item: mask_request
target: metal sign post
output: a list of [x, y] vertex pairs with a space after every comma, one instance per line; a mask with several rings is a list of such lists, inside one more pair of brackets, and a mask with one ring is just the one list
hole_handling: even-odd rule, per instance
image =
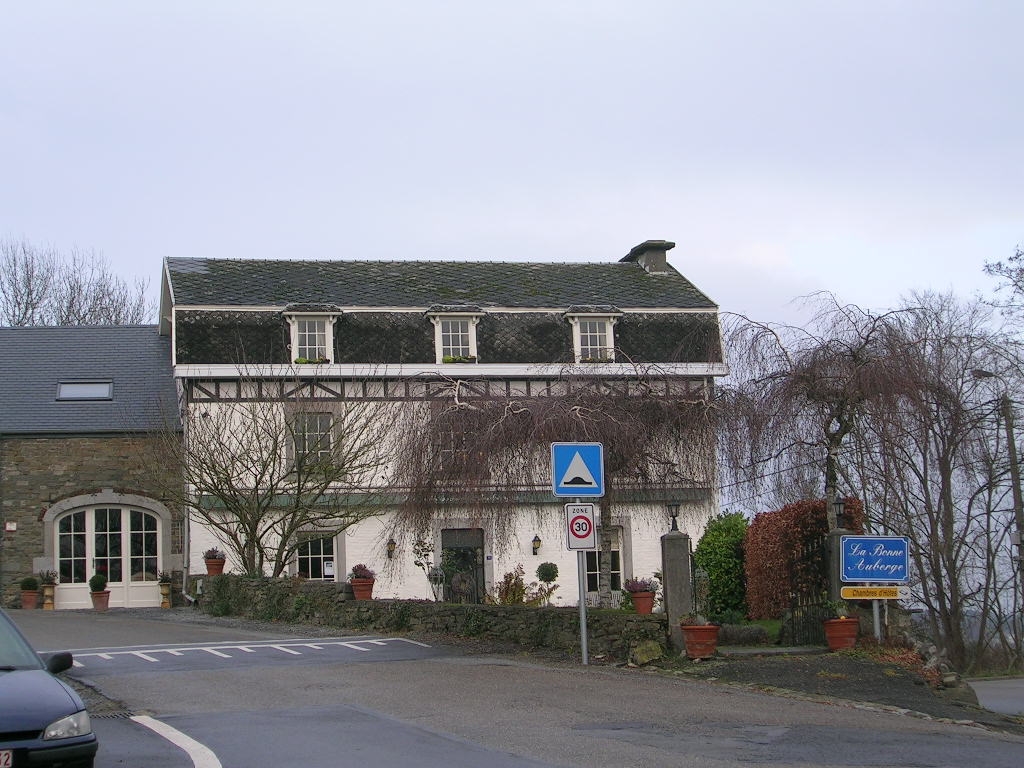
[[566, 504], [567, 541], [569, 550], [578, 550], [579, 613], [582, 662], [586, 666], [589, 662], [586, 614], [586, 567], [585, 550], [597, 549], [596, 526], [594, 516], [594, 504], [583, 503], [581, 497], [602, 497], [605, 492], [604, 468], [603, 463], [604, 454], [602, 443], [551, 443], [552, 494], [556, 497], [575, 497], [575, 503]]
[[586, 590], [585, 551], [580, 551], [577, 553], [578, 561], [579, 603], [579, 615], [580, 635], [582, 662], [583, 665], [589, 665], [587, 623]]
[[580, 631], [582, 659], [584, 665], [589, 664], [586, 619], [586, 550], [596, 549], [595, 505], [591, 503], [583, 503], [577, 499], [575, 503], [565, 504], [567, 539], [567, 545], [570, 550], [577, 550], [578, 564]]
[[[840, 572], [842, 581], [876, 585], [882, 583], [905, 584], [909, 579], [909, 537], [887, 536], [841, 536]], [[882, 635], [879, 611], [881, 599], [891, 599], [900, 595], [882, 592], [885, 588], [875, 587], [880, 594], [871, 594], [875, 639], [881, 643]], [[852, 592], [855, 588], [842, 587], [841, 592], [844, 599], [848, 589]]]

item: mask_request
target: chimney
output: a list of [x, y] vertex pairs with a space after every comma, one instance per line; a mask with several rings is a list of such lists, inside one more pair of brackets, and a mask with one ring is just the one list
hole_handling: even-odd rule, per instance
[[620, 262], [636, 262], [647, 272], [653, 274], [668, 272], [667, 258], [666, 253], [675, 247], [675, 243], [663, 240], [648, 240], [634, 247]]

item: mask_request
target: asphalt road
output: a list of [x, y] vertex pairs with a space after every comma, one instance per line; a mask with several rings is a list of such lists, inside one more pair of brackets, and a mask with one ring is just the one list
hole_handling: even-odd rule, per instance
[[993, 711], [1011, 715], [1024, 716], [1024, 678], [1007, 678], [1005, 679], [973, 679], [969, 681], [977, 696], [980, 705]]
[[[996, 768], [1024, 764], [1024, 738], [884, 712], [777, 697], [745, 689], [616, 668], [542, 664], [520, 658], [468, 655], [437, 647], [422, 656], [370, 658], [365, 652], [323, 657], [312, 663], [267, 651], [267, 663], [237, 663], [203, 652], [201, 668], [117, 656], [125, 666], [93, 678], [107, 696], [122, 702], [135, 715], [149, 716], [208, 749], [225, 768], [251, 768], [262, 765], [354, 766], [495, 766], [585, 766], [589, 768], [785, 766], [913, 766]], [[47, 615], [11, 613], [38, 647], [47, 649], [206, 645], [216, 642], [272, 643], [297, 637], [297, 627], [246, 627], [244, 623], [194, 623], [167, 620], [174, 617], [63, 612]], [[98, 766], [173, 768], [190, 764], [178, 747], [164, 747], [148, 726], [124, 718], [96, 719], [102, 746]], [[75, 671], [85, 677], [91, 661]]]

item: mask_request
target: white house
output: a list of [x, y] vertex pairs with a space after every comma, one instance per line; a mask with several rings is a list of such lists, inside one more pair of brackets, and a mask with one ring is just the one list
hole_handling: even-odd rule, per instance
[[[541, 561], [557, 563], [563, 584], [575, 580], [576, 558], [567, 547], [563, 504], [540, 469], [528, 487], [505, 481], [457, 489], [436, 486], [459, 465], [469, 472], [502, 459], [460, 452], [469, 436], [460, 426], [479, 403], [535, 403], [586, 383], [627, 393], [680, 392], [706, 398], [716, 377], [724, 374], [717, 306], [666, 261], [672, 242], [648, 240], [614, 263], [399, 261], [355, 260], [320, 261], [168, 258], [164, 264], [160, 331], [171, 337], [173, 368], [183, 403], [186, 439], [196, 451], [199, 419], [211, 424], [228, 412], [225, 445], [244, 441], [245, 404], [273, 404], [293, 444], [280, 447], [282, 467], [294, 469], [298, 455], [323, 460], [342, 438], [339, 423], [354, 413], [373, 411], [377, 431], [362, 434], [379, 449], [379, 461], [346, 478], [346, 499], [362, 493], [374, 499], [375, 513], [335, 535], [323, 535], [314, 524], [286, 533], [298, 546], [283, 572], [343, 581], [352, 565], [363, 562], [378, 572], [374, 596], [420, 598], [432, 595], [423, 569], [414, 565], [414, 540], [425, 543], [428, 561], [447, 565], [446, 595], [478, 601], [520, 563], [529, 582]], [[680, 520], [696, 534], [717, 508], [713, 451], [680, 443], [658, 458], [662, 480], [620, 493], [611, 512], [611, 590], [631, 576], [650, 576], [659, 566], [659, 536], [668, 529], [667, 504], [682, 505]], [[192, 522], [185, 559], [190, 573], [203, 573], [202, 551], [225, 543], [223, 534]], [[446, 433], [433, 434], [416, 457], [414, 438], [439, 408], [451, 413]], [[697, 474], [677, 470], [693, 452], [702, 450], [711, 470]], [[597, 591], [598, 555], [587, 554], [588, 591]], [[428, 482], [408, 469], [421, 460], [440, 472]], [[402, 536], [410, 508], [420, 511], [416, 535]], [[575, 604], [576, 591], [564, 588], [555, 593], [563, 604]], [[495, 465], [489, 470], [496, 479], [506, 468]], [[228, 571], [240, 568], [236, 558], [229, 558]]]

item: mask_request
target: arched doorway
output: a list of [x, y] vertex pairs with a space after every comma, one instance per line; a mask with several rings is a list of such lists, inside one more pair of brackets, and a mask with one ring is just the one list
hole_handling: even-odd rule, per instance
[[163, 506], [144, 499], [109, 494], [108, 498], [87, 497], [91, 504], [77, 505], [72, 498], [61, 503], [62, 510], [51, 508], [47, 515], [53, 565], [60, 578], [54, 597], [56, 609], [91, 607], [88, 580], [97, 572], [107, 576], [111, 607], [155, 607], [160, 606], [159, 573], [164, 570], [168, 517]]

